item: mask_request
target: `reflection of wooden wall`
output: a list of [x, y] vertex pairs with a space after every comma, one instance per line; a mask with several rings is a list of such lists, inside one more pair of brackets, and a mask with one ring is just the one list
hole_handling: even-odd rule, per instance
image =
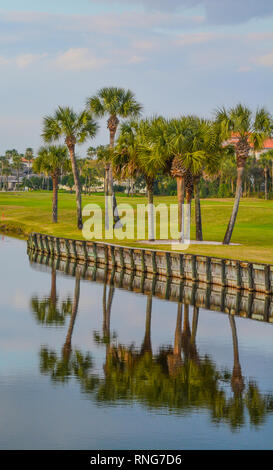
[[74, 276], [76, 271], [80, 274], [82, 278], [88, 280], [96, 282], [112, 284], [116, 287], [143, 294], [152, 294], [156, 297], [170, 301], [178, 302], [182, 302], [213, 311], [218, 311], [237, 315], [243, 317], [273, 323], [273, 297], [259, 292], [252, 292], [245, 290], [198, 282], [193, 282], [189, 280], [182, 280], [176, 277], [169, 277], [148, 273], [135, 272], [127, 269], [113, 268], [110, 271], [107, 266], [98, 265], [57, 257], [43, 254], [33, 250], [29, 250], [29, 255], [33, 268], [46, 269], [53, 266], [58, 270], [70, 275]]
[[173, 252], [159, 251], [136, 248], [132, 248], [102, 243], [72, 240], [34, 233], [29, 236], [28, 248], [42, 253], [59, 256], [64, 258], [113, 267], [124, 268], [137, 272], [161, 275], [167, 277], [197, 281], [208, 284], [214, 284], [219, 286], [273, 294], [273, 265], [258, 264], [225, 259]]

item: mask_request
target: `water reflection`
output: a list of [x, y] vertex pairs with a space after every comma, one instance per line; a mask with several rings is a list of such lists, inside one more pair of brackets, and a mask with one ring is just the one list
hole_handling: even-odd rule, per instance
[[[57, 294], [56, 281], [56, 261], [52, 261], [50, 295], [40, 300], [37, 296], [31, 300], [32, 311], [37, 321], [42, 325], [63, 325], [69, 315], [69, 323], [63, 346], [58, 351], [43, 345], [40, 350], [40, 372], [50, 376], [55, 383], [63, 383], [76, 378], [83, 393], [88, 395], [93, 401], [104, 406], [120, 404], [140, 403], [150, 410], [172, 414], [183, 415], [202, 410], [208, 410], [212, 423], [227, 423], [233, 431], [244, 426], [248, 420], [256, 427], [265, 422], [267, 415], [273, 411], [273, 394], [262, 394], [257, 383], [243, 376], [239, 355], [239, 342], [237, 333], [235, 316], [230, 314], [225, 319], [229, 323], [233, 347], [233, 370], [220, 369], [209, 355], [199, 354], [197, 341], [199, 310], [198, 305], [193, 307], [192, 321], [190, 324], [190, 305], [184, 299], [177, 302], [177, 314], [175, 328], [173, 335], [173, 345], [162, 344], [157, 350], [153, 351], [151, 338], [152, 320], [153, 292], [148, 293], [146, 303], [146, 315], [143, 327], [143, 340], [139, 347], [119, 342], [118, 333], [111, 331], [111, 311], [115, 292], [114, 279], [115, 273], [104, 272], [101, 331], [93, 331], [96, 347], [105, 347], [105, 356], [102, 374], [95, 367], [95, 351], [83, 351], [73, 348], [72, 335], [77, 316], [79, 305], [81, 276], [84, 277], [81, 265], [73, 265], [73, 272], [75, 279], [73, 299], [69, 296], [60, 302]], [[96, 278], [95, 267], [91, 277]], [[46, 265], [51, 262], [46, 258]]]

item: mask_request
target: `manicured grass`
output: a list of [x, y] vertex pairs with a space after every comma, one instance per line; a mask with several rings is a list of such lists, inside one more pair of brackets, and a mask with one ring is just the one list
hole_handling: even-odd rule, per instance
[[[1, 192], [0, 197], [0, 230], [26, 237], [31, 231], [35, 231], [69, 238], [82, 239], [82, 233], [76, 229], [76, 203], [74, 194], [59, 193], [59, 223], [54, 225], [51, 221], [51, 192], [7, 193]], [[268, 263], [273, 263], [273, 201], [266, 201], [259, 199], [246, 198], [241, 200], [236, 226], [232, 238], [232, 242], [241, 244], [241, 246], [229, 246], [191, 245], [187, 252], [191, 253]], [[233, 199], [207, 199], [201, 201], [203, 225], [204, 240], [222, 241], [231, 212], [233, 204]], [[136, 203], [147, 203], [146, 197], [127, 197], [123, 195], [117, 197], [118, 203], [131, 203], [136, 210]], [[104, 195], [83, 196], [83, 206], [88, 203], [95, 203], [104, 208]], [[155, 204], [165, 203], [170, 204], [176, 203], [176, 197], [160, 197], [155, 197]], [[114, 243], [135, 246], [147, 246], [135, 241], [127, 240], [114, 240]], [[149, 245], [150, 248], [156, 248], [170, 251], [171, 246], [163, 246]], [[194, 239], [195, 229], [192, 223], [192, 237]], [[192, 222], [194, 218], [194, 204], [193, 202]]]

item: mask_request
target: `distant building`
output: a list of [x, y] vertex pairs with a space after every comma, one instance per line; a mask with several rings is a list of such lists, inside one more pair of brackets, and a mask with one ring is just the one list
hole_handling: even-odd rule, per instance
[[[273, 150], [273, 139], [271, 138], [269, 138], [265, 140], [264, 145], [262, 150], [256, 151], [253, 150], [253, 145], [250, 141], [250, 146], [252, 150], [251, 152], [258, 160], [260, 156], [260, 155], [270, 150]], [[229, 144], [235, 144], [238, 142], [239, 138], [239, 136], [235, 134], [234, 134], [224, 143]]]

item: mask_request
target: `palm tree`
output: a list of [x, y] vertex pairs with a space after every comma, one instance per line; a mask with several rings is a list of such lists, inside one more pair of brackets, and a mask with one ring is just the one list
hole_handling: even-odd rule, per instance
[[262, 154], [262, 157], [267, 159], [270, 163], [271, 161], [271, 190], [273, 193], [273, 149], [270, 150]]
[[265, 198], [267, 201], [268, 197], [268, 175], [270, 170], [272, 170], [273, 166], [273, 156], [270, 154], [265, 153], [260, 156], [258, 162], [259, 166], [263, 169], [264, 175], [264, 188]]
[[22, 156], [18, 154], [14, 154], [12, 157], [13, 164], [12, 165], [12, 166], [16, 172], [17, 176], [17, 190], [19, 185], [20, 170], [21, 170], [23, 166], [22, 161]]
[[113, 161], [116, 173], [122, 177], [135, 177], [141, 174], [144, 178], [146, 183], [148, 199], [148, 238], [151, 242], [155, 239], [154, 226], [153, 193], [155, 180], [158, 174], [166, 169], [167, 161], [165, 157], [164, 146], [161, 140], [164, 140], [165, 124], [165, 120], [161, 117], [155, 117], [153, 118], [137, 121], [131, 121], [123, 123], [118, 140], [117, 147], [113, 155]]
[[[110, 139], [110, 150], [113, 151], [115, 142], [115, 137], [119, 123], [119, 117], [124, 118], [134, 118], [140, 115], [142, 108], [141, 104], [137, 102], [132, 91], [114, 87], [106, 87], [99, 90], [97, 94], [87, 99], [87, 106], [99, 119], [106, 115], [108, 116], [107, 127], [109, 129]], [[113, 169], [111, 163], [107, 169], [109, 176], [105, 177], [109, 181], [106, 190], [106, 196], [110, 195], [113, 199], [113, 214], [114, 220], [116, 223], [119, 219], [116, 209], [116, 203], [113, 185]]]
[[81, 191], [81, 187], [77, 163], [75, 153], [75, 145], [83, 143], [89, 138], [93, 138], [96, 134], [98, 129], [98, 125], [87, 111], [83, 111], [77, 114], [71, 107], [58, 107], [53, 116], [45, 116], [43, 124], [43, 131], [42, 136], [46, 142], [50, 143], [64, 137], [69, 153], [76, 190], [77, 208], [77, 223], [78, 229], [82, 229]]
[[271, 136], [272, 130], [272, 118], [265, 108], [258, 109], [255, 114], [248, 108], [241, 104], [227, 110], [224, 107], [216, 112], [216, 122], [219, 126], [223, 143], [227, 141], [232, 135], [238, 139], [232, 144], [235, 148], [237, 168], [237, 179], [235, 200], [231, 217], [224, 238], [223, 244], [229, 244], [231, 239], [237, 216], [242, 190], [242, 183], [245, 165], [251, 149], [250, 144], [252, 144], [254, 151], [262, 150], [265, 139]]
[[4, 187], [3, 177], [4, 175], [4, 169], [6, 166], [8, 162], [7, 157], [5, 156], [0, 156], [0, 164], [1, 180], [1, 186], [0, 186], [2, 190]]
[[7, 191], [8, 189], [8, 178], [12, 173], [12, 169], [10, 164], [8, 160], [6, 160], [3, 167], [2, 172], [2, 174], [5, 178], [5, 187]]
[[38, 156], [35, 160], [33, 164], [33, 168], [35, 172], [40, 174], [43, 173], [49, 176], [51, 176], [53, 185], [52, 214], [52, 219], [53, 223], [57, 223], [58, 219], [58, 187], [60, 174], [64, 171], [68, 170], [68, 162], [69, 164], [67, 148], [64, 146], [50, 146], [48, 147], [41, 147], [38, 153]]
[[187, 238], [189, 238], [191, 203], [195, 188], [196, 202], [196, 236], [197, 240], [202, 239], [201, 212], [200, 205], [198, 184], [203, 171], [212, 174], [216, 172], [219, 164], [220, 156], [220, 146], [219, 133], [215, 125], [211, 121], [192, 116], [183, 116], [179, 119], [172, 119], [167, 125], [168, 154], [172, 162], [171, 167], [171, 174], [177, 181], [178, 208], [179, 214], [179, 230], [182, 242], [184, 235], [182, 209], [184, 201], [184, 192], [186, 203], [186, 228]]

